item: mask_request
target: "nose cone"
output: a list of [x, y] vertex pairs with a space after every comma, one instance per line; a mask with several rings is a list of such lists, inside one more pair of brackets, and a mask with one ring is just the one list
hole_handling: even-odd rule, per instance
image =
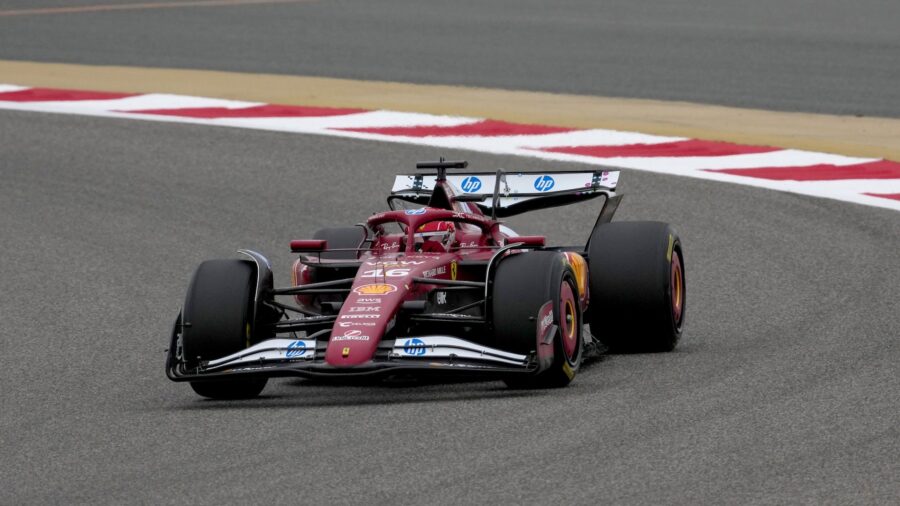
[[374, 283], [358, 278], [343, 305], [333, 328], [325, 357], [326, 363], [338, 367], [348, 367], [362, 364], [372, 359], [382, 338], [387, 331], [405, 294], [404, 284], [378, 282]]
[[335, 322], [325, 356], [326, 363], [336, 367], [348, 367], [360, 365], [372, 360], [380, 342], [392, 328], [397, 313], [403, 302], [410, 297], [410, 290], [417, 290], [414, 277], [455, 278], [456, 255], [451, 254], [430, 255], [425, 253], [417, 255], [405, 255], [389, 258], [373, 256], [364, 260], [358, 272], [352, 288], [345, 301]]

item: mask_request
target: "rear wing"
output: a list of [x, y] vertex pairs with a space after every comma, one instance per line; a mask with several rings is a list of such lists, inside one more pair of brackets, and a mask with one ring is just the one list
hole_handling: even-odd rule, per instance
[[[537, 209], [560, 206], [588, 200], [604, 195], [608, 198], [614, 198], [620, 172], [615, 170], [574, 171], [568, 172], [506, 172], [499, 170], [495, 172], [479, 172], [446, 174], [446, 180], [455, 190], [456, 200], [475, 203], [487, 214], [496, 217], [506, 217]], [[393, 198], [424, 204], [428, 202], [439, 176], [420, 174], [402, 174], [396, 176], [391, 194]]]

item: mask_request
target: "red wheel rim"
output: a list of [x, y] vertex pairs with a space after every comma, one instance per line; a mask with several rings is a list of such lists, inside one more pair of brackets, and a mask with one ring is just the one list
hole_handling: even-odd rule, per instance
[[570, 361], [574, 359], [577, 353], [578, 337], [578, 325], [575, 295], [571, 285], [568, 281], [563, 281], [561, 287], [559, 312], [560, 316], [560, 327], [563, 349], [567, 357]]
[[678, 251], [673, 251], [671, 269], [670, 298], [673, 318], [676, 328], [680, 327], [683, 315], [684, 305], [684, 299], [685, 293], [683, 271], [680, 255]]

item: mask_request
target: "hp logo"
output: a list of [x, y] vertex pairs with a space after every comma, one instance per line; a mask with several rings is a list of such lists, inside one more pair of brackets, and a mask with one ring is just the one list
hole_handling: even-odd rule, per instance
[[481, 180], [477, 177], [473, 176], [469, 176], [464, 178], [461, 184], [461, 189], [465, 192], [469, 193], [478, 191], [481, 188], [482, 184]]
[[286, 358], [298, 357], [303, 356], [306, 352], [306, 344], [302, 341], [294, 341], [288, 345], [286, 353]]
[[404, 346], [403, 350], [405, 354], [415, 356], [421, 356], [425, 355], [426, 351], [425, 346], [425, 342], [418, 338], [412, 338], [404, 342]]
[[540, 192], [545, 192], [551, 190], [555, 184], [555, 180], [551, 176], [547, 175], [542, 175], [535, 179], [533, 186], [536, 190]]

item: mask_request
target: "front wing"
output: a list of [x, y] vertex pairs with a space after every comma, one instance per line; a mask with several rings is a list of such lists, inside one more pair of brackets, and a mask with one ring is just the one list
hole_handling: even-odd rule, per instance
[[374, 358], [366, 364], [352, 367], [333, 367], [324, 361], [327, 340], [274, 338], [261, 342], [239, 352], [214, 360], [202, 362], [198, 368], [185, 369], [177, 356], [178, 337], [173, 330], [173, 342], [168, 352], [167, 375], [172, 381], [195, 381], [221, 379], [238, 375], [273, 376], [296, 376], [321, 378], [338, 377], [385, 376], [401, 374], [460, 374], [499, 376], [535, 373], [540, 369], [533, 355], [522, 355], [492, 348], [456, 337], [439, 335], [404, 337], [381, 342]]

